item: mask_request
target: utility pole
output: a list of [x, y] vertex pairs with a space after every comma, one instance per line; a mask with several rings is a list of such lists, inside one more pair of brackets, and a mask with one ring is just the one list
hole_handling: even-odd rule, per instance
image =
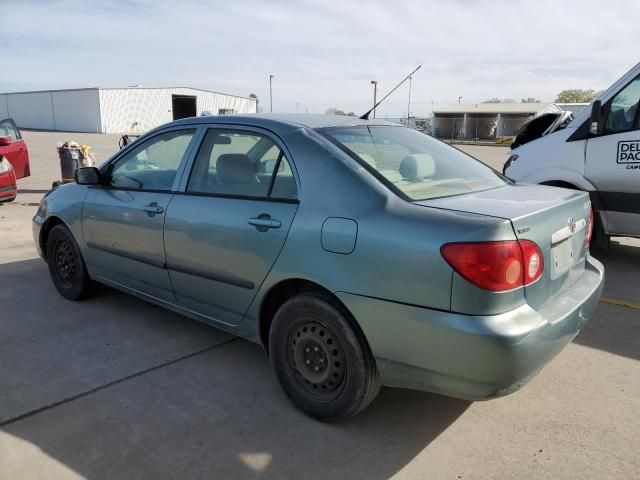
[[299, 113], [299, 102], [296, 102], [296, 113]]
[[270, 110], [271, 114], [273, 112], [272, 95], [272, 80], [274, 77], [274, 75], [269, 75], [269, 88], [270, 106]]
[[407, 126], [409, 126], [410, 111], [411, 97], [412, 77], [411, 75], [409, 78], [409, 84], [408, 101], [407, 120]]
[[373, 114], [373, 118], [376, 118], [376, 113], [375, 106], [377, 102], [377, 83], [379, 83], [375, 80], [372, 80], [370, 83], [374, 86], [373, 95], [373, 103], [374, 107]]

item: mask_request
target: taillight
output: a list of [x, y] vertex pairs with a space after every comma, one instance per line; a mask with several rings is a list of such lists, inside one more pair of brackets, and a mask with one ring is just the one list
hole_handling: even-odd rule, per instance
[[514, 289], [531, 283], [540, 278], [544, 269], [544, 265], [542, 253], [537, 245], [529, 240], [509, 240], [511, 241], [452, 243], [441, 246], [441, 254], [450, 266], [465, 279], [480, 288], [491, 291], [504, 291]]
[[519, 240], [518, 242], [522, 250], [524, 269], [524, 285], [527, 285], [536, 281], [542, 274], [544, 267], [544, 263], [541, 251], [535, 242], [528, 240]]
[[584, 245], [585, 247], [589, 247], [591, 240], [593, 232], [594, 224], [594, 215], [593, 210], [594, 209], [590, 208], [589, 215], [587, 231], [586, 236], [585, 234]]

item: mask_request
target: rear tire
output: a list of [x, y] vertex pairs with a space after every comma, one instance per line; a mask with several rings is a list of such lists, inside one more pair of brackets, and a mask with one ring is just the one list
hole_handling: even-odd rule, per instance
[[51, 277], [55, 286], [61, 295], [70, 300], [81, 300], [94, 295], [100, 285], [89, 277], [85, 264], [78, 246], [70, 231], [64, 225], [55, 225], [49, 233], [47, 241], [47, 261]]
[[381, 383], [375, 361], [365, 340], [360, 332], [353, 328], [347, 313], [329, 296], [319, 292], [300, 294], [286, 301], [275, 314], [269, 335], [269, 348], [272, 364], [282, 388], [293, 403], [306, 414], [323, 421], [337, 421], [353, 416], [370, 404], [380, 391]]

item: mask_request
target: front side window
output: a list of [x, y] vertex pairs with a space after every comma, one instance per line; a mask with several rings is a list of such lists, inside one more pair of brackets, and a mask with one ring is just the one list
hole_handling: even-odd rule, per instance
[[385, 126], [373, 126], [369, 127], [344, 127], [322, 129], [325, 134], [357, 156], [362, 162], [367, 164], [381, 175], [394, 188], [411, 200], [424, 200], [490, 189], [506, 185], [507, 181], [496, 172], [472, 157], [454, 148], [427, 135], [405, 127]]
[[638, 104], [640, 100], [640, 74], [613, 98], [605, 126], [605, 133], [614, 133], [631, 130], [638, 127]]
[[157, 135], [150, 139], [143, 142], [131, 151], [118, 160], [112, 171], [110, 179], [110, 185], [118, 188], [171, 191], [176, 174], [195, 132], [195, 129], [186, 129], [184, 130], [174, 130]]
[[296, 199], [296, 184], [289, 163], [281, 149], [268, 137], [254, 132], [238, 131], [223, 129], [209, 129], [199, 149], [187, 187], [187, 192], [254, 197], [268, 197], [288, 199]]

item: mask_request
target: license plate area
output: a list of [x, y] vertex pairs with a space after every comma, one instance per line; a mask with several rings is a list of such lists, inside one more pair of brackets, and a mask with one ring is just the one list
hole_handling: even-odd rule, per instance
[[551, 278], [555, 280], [566, 273], [571, 268], [575, 262], [573, 249], [571, 239], [569, 238], [557, 244], [551, 248], [551, 257], [552, 261]]

